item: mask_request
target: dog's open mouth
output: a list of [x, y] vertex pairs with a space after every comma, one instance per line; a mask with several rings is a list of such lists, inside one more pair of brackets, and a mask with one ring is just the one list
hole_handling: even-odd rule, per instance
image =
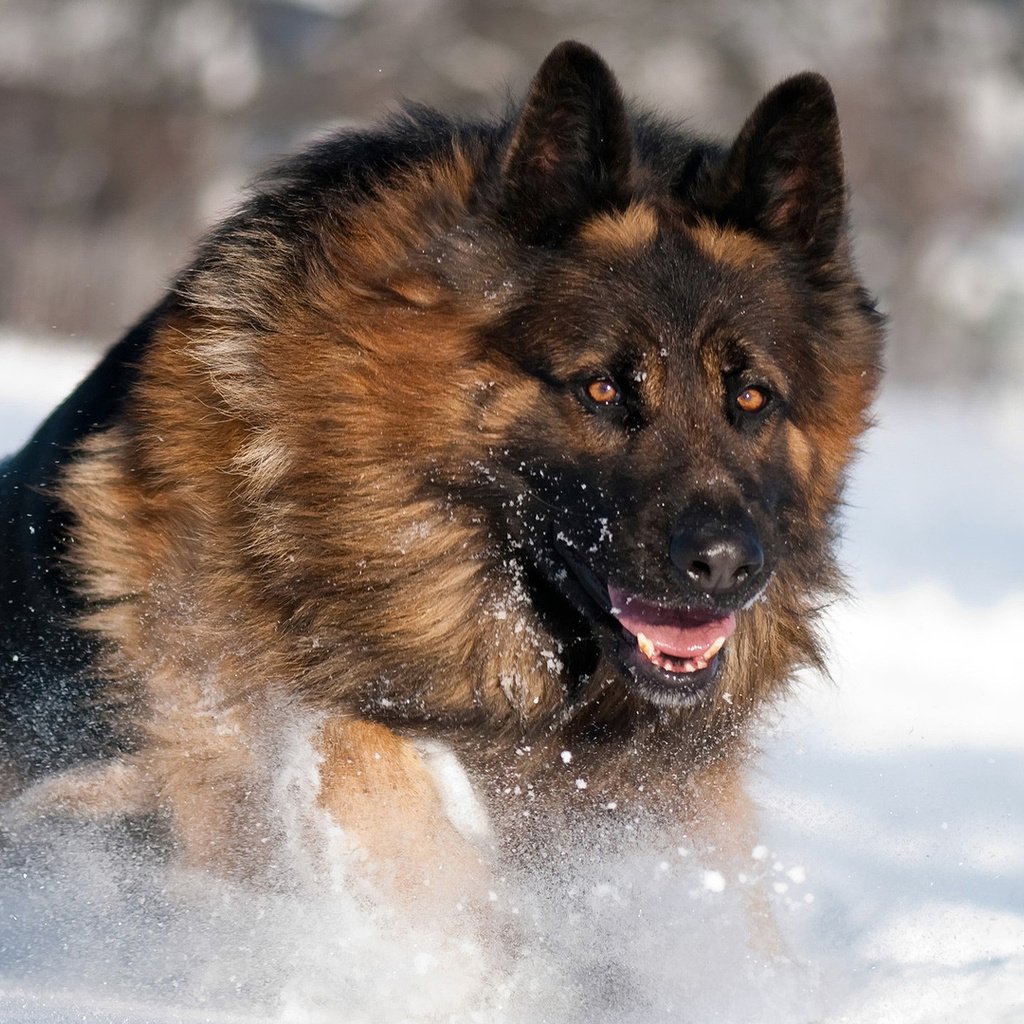
[[685, 608], [668, 607], [643, 600], [609, 585], [608, 591], [611, 604], [610, 613], [622, 626], [627, 665], [634, 670], [637, 680], [646, 696], [660, 703], [683, 705], [694, 703], [708, 691], [718, 672], [721, 652], [736, 626], [735, 614], [717, 615]]
[[719, 673], [726, 644], [736, 629], [736, 616], [731, 611], [699, 609], [682, 605], [674, 606], [653, 602], [609, 584], [605, 585], [592, 570], [577, 558], [571, 546], [558, 536], [555, 546], [584, 593], [599, 609], [605, 621], [618, 627], [619, 657], [639, 694], [653, 703], [670, 707], [692, 707], [708, 696]]

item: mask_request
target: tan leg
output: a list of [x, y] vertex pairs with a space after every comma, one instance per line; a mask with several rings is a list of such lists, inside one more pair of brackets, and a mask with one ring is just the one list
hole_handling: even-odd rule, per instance
[[88, 819], [96, 819], [151, 812], [156, 809], [156, 796], [154, 784], [137, 766], [119, 759], [113, 759], [92, 763], [47, 777], [27, 787], [10, 801], [4, 811], [4, 818], [11, 823], [28, 821], [47, 814], [63, 814]]
[[789, 958], [789, 952], [775, 920], [765, 878], [760, 877], [761, 868], [751, 855], [758, 839], [756, 806], [746, 790], [742, 760], [737, 759], [724, 762], [702, 772], [691, 781], [694, 801], [694, 838], [711, 865], [717, 863], [730, 878], [747, 875], [743, 890], [749, 943], [754, 952], [766, 958]]
[[250, 791], [242, 784], [220, 779], [204, 781], [185, 779], [181, 785], [176, 779], [163, 785], [162, 802], [170, 811], [173, 823], [176, 862], [183, 868], [210, 872], [237, 879], [258, 877], [266, 865], [268, 856], [267, 841], [276, 838], [264, 817], [253, 808]]
[[396, 898], [403, 909], [428, 916], [479, 906], [486, 898], [489, 875], [482, 851], [454, 828], [434, 778], [420, 751], [414, 744], [381, 725], [352, 718], [334, 718], [322, 730], [319, 748], [322, 755], [320, 803], [366, 856], [368, 874], [373, 882]]

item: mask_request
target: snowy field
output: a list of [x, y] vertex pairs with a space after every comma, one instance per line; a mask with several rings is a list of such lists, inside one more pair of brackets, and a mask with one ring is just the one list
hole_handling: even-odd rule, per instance
[[[342, 891], [324, 892], [302, 874], [288, 892], [254, 891], [172, 871], [125, 851], [109, 834], [48, 831], [0, 871], [0, 1021], [21, 1024], [275, 1021], [284, 1024], [395, 1024], [418, 1021], [554, 1024], [656, 1023], [1005, 1024], [1024, 1021], [1024, 666], [1024, 420], [1015, 393], [1004, 401], [889, 391], [851, 487], [845, 557], [857, 597], [831, 613], [833, 680], [803, 679], [778, 720], [767, 724], [752, 784], [763, 809], [761, 843], [750, 859], [770, 873], [776, 910], [797, 962], [769, 965], [743, 952], [736, 880], [706, 871], [673, 849], [570, 858], [547, 882], [508, 879], [497, 900], [520, 924], [514, 955], [498, 959], [503, 946], [393, 930]], [[24, 345], [0, 338], [0, 450], [12, 450], [89, 365], [79, 350]]]

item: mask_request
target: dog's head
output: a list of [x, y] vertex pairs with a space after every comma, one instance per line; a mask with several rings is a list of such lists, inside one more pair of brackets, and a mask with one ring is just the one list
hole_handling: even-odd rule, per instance
[[[732, 636], [750, 605], [820, 592], [835, 582], [829, 548], [842, 480], [877, 379], [880, 322], [857, 279], [848, 252], [845, 187], [835, 102], [826, 81], [810, 73], [785, 81], [760, 102], [730, 149], [703, 146], [661, 134], [651, 122], [629, 116], [612, 75], [596, 55], [578, 44], [562, 44], [541, 67], [501, 158], [488, 209], [496, 229], [513, 236], [518, 296], [483, 333], [484, 361], [492, 377], [481, 391], [477, 428], [488, 450], [470, 484], [490, 515], [494, 536], [507, 539], [525, 569], [534, 603], [584, 675], [602, 652], [632, 692], [659, 705], [689, 707], [709, 695], [731, 655]], [[779, 622], [775, 644], [791, 625]]]

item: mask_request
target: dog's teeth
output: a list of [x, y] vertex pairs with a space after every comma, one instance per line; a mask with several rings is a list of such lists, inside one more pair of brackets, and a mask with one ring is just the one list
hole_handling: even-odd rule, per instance
[[694, 660], [695, 667], [699, 670], [702, 670], [708, 667], [708, 661], [701, 657], [699, 657]]
[[637, 645], [641, 652], [650, 660], [654, 660], [658, 652], [654, 644], [647, 636], [642, 633], [638, 633], [636, 637]]
[[724, 645], [726, 641], [725, 636], [721, 636], [703, 653], [702, 658], [707, 662], [708, 662], [717, 655]]

